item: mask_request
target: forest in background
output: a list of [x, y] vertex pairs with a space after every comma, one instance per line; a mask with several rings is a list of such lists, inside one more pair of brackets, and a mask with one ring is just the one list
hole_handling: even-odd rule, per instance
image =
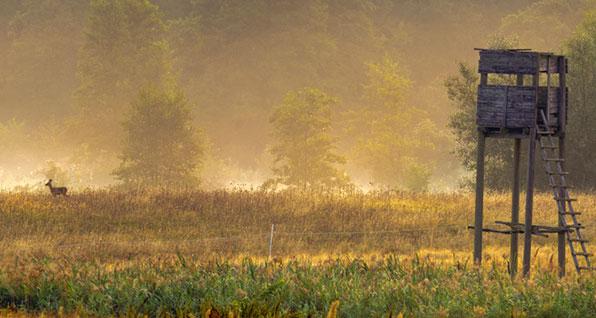
[[[346, 159], [342, 168], [354, 183], [361, 186], [440, 190], [457, 188], [468, 167], [454, 151], [460, 142], [448, 127], [461, 102], [445, 82], [462, 76], [460, 62], [475, 68], [477, 57], [474, 47], [486, 47], [502, 40], [517, 47], [565, 53], [574, 37], [577, 44], [585, 44], [575, 29], [596, 5], [592, 0], [490, 1], [399, 1], [373, 0], [351, 1], [317, 0], [300, 1], [234, 0], [222, 1], [68, 0], [7, 0], [0, 2], [0, 50], [4, 53], [0, 63], [0, 175], [3, 187], [38, 185], [48, 176], [75, 187], [99, 186], [116, 183], [114, 172], [120, 165], [126, 138], [124, 124], [139, 93], [148, 84], [175, 86], [184, 94], [201, 151], [199, 179], [206, 188], [232, 185], [259, 186], [271, 177], [275, 153], [274, 112], [294, 93], [310, 87], [320, 91], [336, 101], [329, 105], [330, 129], [335, 153]], [[594, 112], [588, 116], [578, 116], [585, 128], [594, 126]], [[585, 175], [592, 157], [579, 157], [583, 171], [570, 170]], [[594, 142], [588, 131], [580, 142], [588, 149]], [[593, 77], [584, 77], [584, 85], [593, 86]], [[584, 32], [589, 32], [594, 24], [585, 23]], [[579, 53], [588, 44], [575, 47]]]

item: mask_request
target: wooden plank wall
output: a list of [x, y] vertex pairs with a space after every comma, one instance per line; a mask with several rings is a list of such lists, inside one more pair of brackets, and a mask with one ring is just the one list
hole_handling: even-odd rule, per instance
[[[559, 104], [560, 88], [556, 87], [550, 87], [549, 100], [550, 100], [549, 104], [548, 113], [547, 111], [549, 121], [549, 125], [553, 127], [557, 127], [558, 125]], [[546, 103], [547, 95], [547, 87], [540, 87], [538, 97], [538, 108], [546, 108], [547, 102]]]
[[477, 124], [481, 127], [504, 127], [507, 108], [507, 88], [504, 86], [480, 86], [478, 89], [477, 112]]
[[532, 87], [521, 87], [498, 85], [493, 86], [479, 86], [478, 92], [477, 124], [481, 127], [504, 128], [527, 128], [534, 127], [536, 120], [536, 115], [534, 106], [535, 96], [535, 89]]
[[[544, 109], [548, 106], [546, 113], [550, 126], [559, 130], [564, 126], [564, 119], [561, 123], [560, 113], [565, 114], [565, 97], [566, 92], [562, 93], [560, 87], [564, 87], [565, 83], [566, 64], [563, 57], [549, 54], [525, 51], [505, 50], [481, 50], [478, 70], [485, 79], [484, 83], [479, 86], [478, 91], [477, 122], [478, 126], [488, 128], [534, 128], [538, 119], [535, 107]], [[487, 85], [486, 77], [490, 74], [516, 74], [519, 78], [528, 75], [536, 76], [541, 73], [558, 74], [558, 83], [551, 83], [550, 91], [545, 87], [523, 86], [518, 83], [518, 87], [501, 85]]]
[[507, 87], [507, 97], [506, 128], [527, 128], [534, 127], [536, 120], [535, 100], [536, 94], [534, 87], [512, 87]]
[[479, 73], [515, 74], [534, 74], [537, 72], [536, 68], [538, 64], [537, 60], [539, 56], [534, 53], [525, 52], [493, 51], [480, 51], [479, 69]]

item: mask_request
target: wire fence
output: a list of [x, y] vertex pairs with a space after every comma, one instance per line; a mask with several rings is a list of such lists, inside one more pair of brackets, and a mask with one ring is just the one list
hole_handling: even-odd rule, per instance
[[[113, 248], [123, 251], [139, 249], [149, 251], [153, 248], [157, 251], [167, 250], [171, 252], [177, 252], [177, 248], [207, 250], [214, 252], [253, 252], [257, 249], [260, 256], [266, 254], [270, 257], [277, 252], [288, 253], [298, 243], [314, 248], [333, 248], [333, 244], [341, 243], [369, 245], [384, 248], [395, 247], [396, 241], [407, 242], [417, 248], [431, 248], [437, 244], [447, 248], [452, 244], [462, 244], [468, 241], [460, 236], [471, 233], [467, 224], [440, 224], [429, 226], [415, 226], [389, 230], [385, 229], [373, 230], [297, 231], [292, 229], [283, 230], [284, 224], [276, 225], [272, 224], [270, 230], [264, 231], [263, 227], [256, 229], [247, 228], [241, 232], [201, 237], [186, 237], [142, 238], [129, 240], [118, 237], [103, 236], [95, 239], [76, 242], [68, 242], [73, 238], [65, 237], [38, 243], [35, 247], [36, 251], [47, 252], [53, 251], [61, 253], [66, 251], [92, 253], [100, 253]], [[385, 236], [394, 236], [394, 240], [380, 239]], [[504, 235], [500, 238], [507, 239]]]
[[364, 230], [332, 231], [289, 231], [279, 230], [279, 226], [272, 224], [271, 231], [253, 231], [246, 229], [244, 233], [233, 235], [198, 237], [165, 238], [161, 239], [157, 238], [150, 239], [142, 238], [135, 240], [110, 239], [110, 237], [101, 237], [92, 241], [76, 242], [67, 242], [68, 238], [58, 239], [55, 241], [39, 242], [45, 247], [56, 250], [76, 249], [85, 248], [95, 248], [106, 245], [137, 246], [156, 244], [180, 246], [184, 245], [197, 244], [244, 242], [262, 242], [269, 245], [269, 256], [272, 252], [272, 248], [278, 240], [291, 240], [296, 241], [308, 239], [320, 240], [331, 239], [348, 242], [358, 238], [354, 236], [361, 238], [394, 235], [418, 234], [422, 235], [430, 233], [444, 233], [447, 231], [456, 231], [467, 232], [467, 226], [460, 224], [442, 224], [434, 226], [421, 227], [403, 228], [392, 230]]

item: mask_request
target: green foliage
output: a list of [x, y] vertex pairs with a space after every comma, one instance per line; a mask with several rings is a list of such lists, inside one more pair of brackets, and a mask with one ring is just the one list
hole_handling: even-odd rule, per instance
[[132, 96], [131, 92], [136, 92], [142, 87], [152, 84], [156, 85], [165, 82], [170, 70], [168, 58], [169, 51], [165, 38], [165, 26], [161, 19], [160, 9], [147, 0], [92, 0], [85, 35], [85, 43], [82, 48], [79, 66], [81, 106], [95, 109], [102, 108], [120, 108], [126, 105]]
[[449, 99], [452, 101], [457, 110], [451, 115], [450, 120], [449, 127], [456, 136], [456, 153], [462, 162], [465, 168], [472, 170], [475, 166], [475, 160], [477, 137], [475, 133], [476, 123], [476, 97], [477, 93], [476, 88], [479, 82], [479, 78], [474, 68], [460, 62], [459, 67], [459, 74], [448, 78], [445, 83]]
[[387, 57], [380, 62], [368, 64], [367, 81], [365, 86], [365, 94], [363, 106], [357, 111], [351, 113], [351, 132], [358, 140], [355, 151], [363, 166], [367, 167], [375, 183], [385, 184], [393, 187], [404, 188], [415, 191], [423, 191], [428, 188], [430, 177], [435, 166], [435, 160], [429, 155], [436, 144], [442, 141], [438, 133], [435, 124], [430, 120], [427, 112], [411, 104], [407, 100], [411, 84], [398, 63]]
[[197, 133], [193, 128], [191, 114], [188, 104], [182, 92], [176, 89], [161, 89], [152, 88], [142, 90], [137, 99], [132, 105], [132, 109], [124, 125], [127, 135], [123, 152], [121, 156], [122, 162], [114, 174], [128, 186], [158, 187], [167, 186], [192, 186], [197, 184], [197, 178], [196, 173], [200, 163], [202, 152]]
[[[115, 152], [120, 148], [112, 141], [121, 139], [119, 123], [126, 108], [141, 88], [151, 85], [159, 86], [167, 82], [170, 71], [169, 52], [165, 37], [165, 27], [157, 7], [147, 0], [93, 0], [91, 2], [87, 25], [85, 29], [85, 41], [81, 49], [78, 68], [80, 83], [78, 93], [80, 109], [78, 115], [72, 119], [73, 124], [71, 129], [79, 142], [91, 144], [94, 149]], [[103, 134], [96, 134], [99, 129], [104, 130]]]
[[363, 61], [370, 60], [382, 55], [383, 36], [394, 36], [393, 28], [380, 29], [375, 23], [375, 15], [383, 11], [376, 8], [374, 1], [350, 1], [306, 0], [295, 2], [282, 2], [274, 0], [188, 1], [192, 3], [185, 12], [178, 11], [182, 3], [162, 0], [160, 6], [164, 11], [174, 15], [175, 21], [171, 25], [171, 43], [176, 55], [176, 67], [189, 98], [195, 100], [205, 111], [205, 116], [201, 119], [209, 134], [225, 158], [229, 158], [244, 168], [256, 166], [271, 141], [267, 120], [279, 101], [288, 91], [315, 85], [331, 95], [341, 97], [343, 107], [349, 106], [361, 92], [361, 85], [365, 69]]
[[[594, 0], [507, 0], [482, 2], [463, 0], [455, 4], [443, 1], [318, 0], [289, 1], [265, 0], [45, 0], [2, 0], [0, 4], [0, 68], [4, 72], [0, 82], [0, 123], [15, 118], [24, 124], [15, 155], [0, 164], [9, 171], [17, 163], [25, 163], [23, 172], [34, 171], [49, 160], [86, 169], [86, 184], [105, 185], [114, 181], [110, 173], [117, 165], [124, 133], [120, 124], [126, 109], [140, 88], [150, 84], [160, 86], [174, 78], [202, 115], [198, 120], [210, 136], [217, 157], [234, 169], [233, 176], [224, 181], [217, 164], [211, 174], [228, 184], [230, 179], [239, 180], [239, 174], [263, 175], [265, 146], [271, 143], [267, 119], [282, 96], [288, 91], [314, 84], [342, 101], [336, 111], [363, 114], [362, 110], [384, 102], [377, 97], [387, 93], [372, 87], [384, 81], [371, 81], [371, 61], [381, 65], [384, 56], [399, 57], [401, 76], [412, 81], [401, 101], [404, 107], [420, 109], [420, 128], [442, 132], [448, 120], [448, 104], [440, 79], [452, 72], [454, 56], [472, 63], [476, 58], [471, 50], [493, 33], [519, 38], [522, 47], [553, 51], [567, 38], [587, 8], [594, 8]], [[355, 150], [348, 159], [355, 178], [365, 169], [376, 184], [422, 190], [431, 178], [433, 184], [448, 171], [455, 175], [459, 169], [449, 155], [451, 135], [430, 136], [426, 133], [412, 133], [415, 145], [405, 144], [399, 148], [389, 129], [380, 129], [366, 146], [368, 136], [373, 133], [362, 127], [364, 134], [337, 134], [340, 150]], [[509, 160], [508, 156], [493, 157], [491, 165], [501, 169]], [[40, 138], [55, 139], [51, 144]], [[45, 119], [54, 116], [50, 125]], [[395, 143], [384, 148], [384, 142]], [[44, 137], [50, 131], [53, 137]]]
[[533, 2], [517, 11], [509, 14], [502, 18], [498, 32], [504, 34], [518, 38], [520, 43], [523, 48], [530, 48], [541, 51], [551, 51], [560, 44], [565, 42], [581, 20], [587, 9], [596, 7], [596, 1], [592, 0], [540, 0]]
[[70, 117], [66, 128], [71, 138], [70, 143], [75, 145], [74, 155], [82, 166], [94, 167], [96, 183], [113, 181], [110, 172], [117, 166], [117, 154], [123, 150], [120, 141], [125, 138], [121, 123], [126, 110], [141, 88], [149, 86], [159, 87], [173, 82], [170, 51], [166, 39], [166, 28], [158, 7], [147, 0], [91, 0], [84, 33], [84, 42], [80, 50], [78, 69], [80, 84], [77, 92], [78, 106], [76, 114]]
[[585, 188], [594, 187], [596, 178], [596, 167], [594, 163], [594, 154], [596, 150], [596, 124], [596, 72], [596, 11], [591, 11], [586, 17], [566, 46], [569, 62], [568, 86], [570, 87], [569, 99], [567, 159], [567, 163], [574, 175], [573, 179], [574, 183]]
[[107, 270], [101, 266], [76, 262], [52, 266], [44, 261], [34, 261], [30, 266], [12, 265], [0, 278], [0, 306], [20, 309], [32, 313], [43, 313], [55, 315], [74, 314], [85, 316], [219, 317], [223, 314], [227, 317], [325, 317], [335, 317], [335, 313], [343, 317], [591, 317], [596, 309], [596, 281], [590, 276], [580, 279], [558, 280], [555, 273], [539, 272], [530, 280], [511, 280], [505, 271], [472, 269], [465, 261], [450, 266], [441, 265], [416, 257], [408, 261], [401, 260], [394, 255], [383, 260], [369, 263], [359, 259], [330, 259], [324, 264], [314, 264], [308, 261], [290, 261], [283, 264], [261, 263], [245, 258], [241, 264], [219, 262], [204, 264], [181, 258], [175, 261], [160, 261]]
[[282, 104], [275, 110], [270, 119], [274, 129], [273, 136], [276, 142], [270, 149], [275, 165], [273, 169], [275, 177], [267, 182], [272, 185], [279, 184], [303, 188], [310, 187], [329, 186], [333, 187], [345, 185], [348, 179], [339, 172], [336, 166], [345, 163], [345, 159], [335, 153], [334, 138], [330, 135], [332, 107], [338, 103], [336, 99], [315, 88], [306, 88], [301, 90], [290, 92], [286, 95]]

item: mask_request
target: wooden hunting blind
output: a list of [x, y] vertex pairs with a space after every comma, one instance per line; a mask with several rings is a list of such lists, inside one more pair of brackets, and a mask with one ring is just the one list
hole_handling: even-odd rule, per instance
[[[566, 119], [559, 116], [565, 113], [566, 107], [565, 98], [558, 98], [566, 90], [559, 80], [558, 86], [553, 86], [553, 75], [557, 75], [558, 80], [565, 76], [567, 70], [564, 57], [551, 54], [525, 51], [505, 50], [480, 50], [479, 71], [481, 75], [481, 83], [478, 89], [477, 123], [479, 127], [484, 128], [490, 133], [495, 133], [506, 136], [523, 134], [527, 135], [530, 129], [541, 123], [537, 110], [544, 109], [548, 120], [548, 126], [556, 132], [561, 131]], [[488, 75], [516, 75], [517, 85], [496, 84], [488, 85]], [[547, 74], [547, 82], [545, 86], [539, 86], [539, 77], [542, 72]], [[525, 86], [524, 76], [531, 76], [533, 80], [531, 85]], [[507, 79], [500, 77], [501, 81], [506, 81]]]
[[[478, 49], [480, 56], [478, 70], [480, 74], [480, 83], [478, 87], [477, 102], [478, 147], [477, 157], [475, 223], [472, 227], [475, 233], [474, 246], [474, 261], [479, 264], [482, 259], [482, 237], [483, 231], [511, 235], [510, 270], [512, 277], [517, 271], [518, 234], [524, 234], [523, 274], [528, 275], [530, 270], [531, 244], [532, 235], [546, 236], [547, 233], [556, 233], [558, 238], [558, 253], [559, 275], [565, 275], [565, 245], [568, 245], [577, 271], [591, 268], [589, 256], [577, 217], [580, 213], [575, 211], [572, 204], [575, 199], [570, 198], [564, 163], [565, 147], [565, 130], [567, 119], [567, 90], [566, 85], [567, 61], [564, 56], [519, 49], [503, 50]], [[485, 142], [488, 137], [507, 138], [514, 139], [512, 208], [510, 221], [496, 221], [506, 229], [483, 228], [483, 207]], [[554, 226], [532, 224], [533, 209], [534, 171], [537, 143], [540, 147], [540, 153], [557, 208], [558, 222]], [[520, 163], [521, 139], [528, 139], [528, 161], [525, 210], [525, 223], [519, 223], [520, 179]]]

